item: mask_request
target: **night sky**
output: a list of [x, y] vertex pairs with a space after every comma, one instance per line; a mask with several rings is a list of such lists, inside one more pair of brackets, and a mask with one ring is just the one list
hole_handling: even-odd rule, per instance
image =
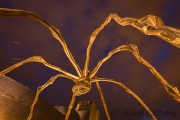
[[[4, 8], [21, 9], [37, 13], [52, 25], [59, 28], [75, 60], [82, 70], [84, 68], [86, 49], [88, 45], [90, 36], [95, 29], [101, 25], [110, 13], [116, 13], [122, 17], [130, 17], [141, 18], [149, 14], [152, 14], [160, 17], [167, 26], [171, 26], [176, 28], [180, 28], [180, 0], [174, 0], [144, 0], [99, 0], [79, 1], [71, 0], [67, 1], [59, 0], [0, 0], [0, 7]], [[38, 22], [29, 18], [22, 18], [0, 18], [0, 71], [16, 63], [35, 55], [42, 56], [46, 61], [59, 67], [77, 76], [77, 74], [71, 63], [69, 61], [64, 52], [60, 43], [54, 38], [48, 29]], [[159, 73], [170, 83], [180, 89], [180, 49], [170, 44], [156, 36], [149, 36], [136, 29], [131, 26], [121, 27], [113, 19], [97, 37], [91, 50], [90, 71], [97, 65], [98, 61], [105, 57], [110, 51], [121, 45], [131, 44], [135, 44], [138, 46], [141, 56], [156, 68]], [[112, 78], [121, 82], [133, 90], [147, 105], [153, 111], [167, 111], [170, 113], [175, 113], [175, 116], [171, 114], [167, 116], [157, 116], [158, 120], [179, 120], [180, 116], [180, 104], [174, 100], [168, 95], [163, 86], [146, 67], [139, 63], [130, 52], [124, 51], [113, 55], [108, 61], [104, 63], [97, 74], [98, 77]], [[145, 109], [141, 105], [137, 100], [120, 87], [112, 83], [108, 83], [100, 82], [106, 101], [112, 120], [151, 120], [151, 116], [144, 115], [142, 116], [122, 116], [118, 118], [114, 113], [119, 110], [122, 114], [126, 111], [142, 111], [146, 113]], [[46, 82], [51, 77], [59, 73], [39, 63], [28, 63], [14, 70], [6, 75], [27, 86], [35, 92], [36, 88]], [[74, 82], [68, 79], [58, 78], [55, 83], [44, 90], [40, 96], [53, 106], [68, 106], [71, 99], [72, 89]], [[75, 106], [79, 101], [88, 100], [96, 103], [97, 107], [100, 111], [100, 120], [106, 120], [106, 118], [102, 103], [94, 82], [91, 91], [86, 94], [76, 98]]]

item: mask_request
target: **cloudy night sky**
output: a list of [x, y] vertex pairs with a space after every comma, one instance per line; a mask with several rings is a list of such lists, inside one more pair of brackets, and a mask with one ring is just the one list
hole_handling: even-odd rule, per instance
[[[122, 17], [133, 17], [138, 19], [150, 14], [160, 17], [167, 26], [171, 26], [176, 28], [180, 28], [180, 1], [176, 0], [110, 0], [99, 0], [79, 1], [71, 0], [67, 1], [59, 0], [0, 0], [0, 7], [5, 8], [20, 9], [37, 13], [39, 15], [51, 24], [60, 30], [75, 60], [82, 70], [84, 67], [86, 51], [89, 41], [90, 36], [95, 29], [99, 27], [110, 13], [116, 13]], [[16, 63], [36, 55], [41, 56], [49, 63], [58, 66], [67, 71], [75, 75], [78, 75], [65, 54], [60, 43], [54, 38], [48, 29], [38, 22], [29, 18], [19, 18], [0, 18], [0, 71]], [[112, 50], [121, 45], [132, 44], [137, 44], [141, 56], [156, 68], [159, 73], [170, 83], [180, 89], [180, 49], [170, 44], [156, 36], [150, 36], [146, 35], [132, 26], [121, 27], [113, 19], [100, 33], [97, 37], [91, 50], [90, 71], [92, 71], [99, 61], [103, 58]], [[136, 93], [149, 107], [153, 111], [158, 111], [158, 110], [177, 113], [174, 117], [172, 115], [166, 116], [157, 116], [157, 120], [179, 120], [180, 116], [180, 104], [174, 100], [169, 96], [161, 83], [156, 78], [144, 65], [140, 64], [130, 52], [124, 51], [113, 55], [108, 61], [103, 64], [97, 74], [98, 77], [112, 78], [123, 83]], [[28, 63], [12, 71], [6, 75], [12, 78], [36, 92], [36, 88], [46, 82], [51, 77], [59, 73], [47, 67], [40, 63]], [[145, 111], [142, 105], [133, 97], [120, 87], [112, 83], [107, 83], [101, 82], [100, 84], [102, 88], [109, 112], [120, 110], [123, 114], [124, 111]], [[62, 78], [58, 78], [53, 85], [51, 85], [42, 92], [41, 97], [53, 106], [68, 106], [71, 99], [74, 82], [70, 80]], [[75, 107], [79, 101], [88, 100], [96, 103], [97, 107], [100, 111], [100, 120], [106, 120], [105, 114], [98, 90], [93, 82], [91, 91], [83, 96], [76, 97]], [[151, 116], [136, 116], [132, 117], [126, 116], [117, 117], [112, 114], [111, 117], [112, 120], [151, 120]]]

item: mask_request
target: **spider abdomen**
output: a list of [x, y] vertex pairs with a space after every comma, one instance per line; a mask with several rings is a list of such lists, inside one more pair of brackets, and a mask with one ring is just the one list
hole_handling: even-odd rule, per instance
[[90, 91], [91, 87], [91, 84], [89, 79], [85, 78], [81, 78], [81, 79], [77, 81], [77, 83], [73, 86], [72, 91], [76, 96], [81, 96], [79, 95], [85, 94]]

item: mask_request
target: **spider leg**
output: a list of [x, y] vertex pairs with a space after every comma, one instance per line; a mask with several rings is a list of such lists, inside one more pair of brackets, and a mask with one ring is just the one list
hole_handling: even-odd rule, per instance
[[180, 102], [180, 93], [177, 88], [177, 87], [174, 86], [168, 83], [160, 74], [161, 73], [158, 73], [154, 67], [140, 56], [139, 51], [136, 45], [132, 44], [128, 45], [122, 45], [119, 47], [115, 49], [110, 52], [109, 53], [106, 57], [99, 61], [97, 65], [93, 70], [89, 76], [91, 78], [95, 77], [94, 76], [97, 72], [102, 64], [107, 60], [115, 53], [122, 51], [127, 51], [132, 52], [135, 57], [139, 62], [147, 67], [152, 73], [161, 83], [165, 88], [167, 92], [172, 98], [178, 102]]
[[118, 24], [123, 26], [130, 25], [136, 28], [142, 32], [147, 35], [154, 35], [159, 37], [169, 43], [179, 48], [180, 48], [180, 29], [175, 28], [168, 26], [166, 26], [163, 22], [160, 17], [155, 16], [151, 14], [139, 19], [135, 18], [126, 17], [124, 18], [119, 17], [118, 14], [114, 13], [115, 14], [111, 13], [115, 16], [113, 18]]
[[32, 56], [34, 57], [30, 57], [26, 59], [11, 66], [0, 72], [0, 76], [1, 76], [11, 71], [16, 68], [21, 66], [26, 63], [31, 62], [39, 62], [50, 68], [63, 73], [75, 79], [78, 79], [78, 77], [74, 75], [67, 72], [59, 67], [52, 65], [48, 63], [40, 56]]
[[[144, 34], [151, 35], [155, 35], [166, 41], [175, 46], [179, 48], [180, 48], [180, 38], [179, 33], [180, 35], [180, 29], [174, 28], [169, 26], [165, 26], [165, 25], [161, 19], [162, 18], [152, 15], [148, 15], [140, 19], [138, 19], [138, 23], [141, 23], [142, 25], [141, 29], [140, 29]], [[133, 26], [136, 27], [136, 26], [137, 25]]]
[[106, 115], [108, 119], [109, 120], [110, 120], [110, 117], [107, 107], [104, 97], [102, 90], [98, 81], [94, 81], [96, 82], [96, 85], [100, 94], [100, 95], [103, 105]]
[[74, 105], [76, 95], [75, 97], [75, 92], [77, 91], [75, 91], [72, 96], [71, 102], [70, 103], [68, 107], [68, 110], [65, 117], [65, 120], [68, 120], [69, 117], [72, 109]]
[[86, 52], [86, 59], [84, 67], [84, 76], [87, 76], [88, 74], [88, 68], [90, 60], [90, 54], [91, 48], [94, 42], [96, 37], [99, 33], [100, 31], [104, 29], [104, 27], [112, 20], [110, 19], [114, 19], [119, 25], [123, 26], [130, 25], [136, 28], [142, 32], [147, 35], [155, 35], [166, 41], [171, 44], [179, 48], [180, 48], [180, 29], [174, 28], [169, 26], [165, 26], [163, 22], [159, 17], [152, 15], [148, 15], [144, 17], [139, 19], [130, 17], [125, 17], [123, 18], [117, 15], [119, 14], [115, 13], [111, 13], [101, 25], [100, 27], [99, 27], [91, 34], [88, 46]]
[[84, 73], [83, 71], [84, 76], [87, 76], [88, 74], [88, 70], [90, 59], [90, 54], [91, 48], [93, 44], [96, 37], [102, 29], [104, 29], [105, 26], [109, 23], [112, 18], [112, 17], [111, 13], [101, 25], [99, 28], [98, 28], [91, 34], [90, 39], [86, 52], [86, 58], [84, 68]]
[[110, 82], [114, 83], [118, 85], [124, 89], [125, 89], [125, 91], [132, 95], [132, 96], [138, 100], [141, 104], [148, 112], [151, 116], [152, 116], [153, 120], [157, 120], [153, 113], [152, 112], [144, 102], [130, 89], [126, 86], [120, 82], [112, 79], [104, 78], [94, 78], [94, 80], [93, 78], [91, 82], [102, 81], [106, 82]]
[[54, 37], [60, 42], [62, 46], [65, 53], [72, 64], [76, 70], [79, 76], [81, 77], [82, 75], [81, 70], [77, 63], [75, 61], [69, 49], [68, 48], [66, 43], [60, 32], [60, 30], [59, 30], [53, 26], [51, 25], [41, 17], [37, 14], [36, 13], [22, 10], [14, 9], [0, 8], [0, 17], [27, 17], [35, 20], [39, 22], [48, 28], [51, 32], [53, 36]]
[[34, 107], [38, 100], [39, 95], [45, 88], [54, 83], [54, 82], [58, 77], [62, 77], [67, 78], [73, 80], [73, 78], [71, 78], [71, 77], [64, 74], [58, 74], [54, 76], [49, 79], [46, 83], [41, 86], [37, 88], [37, 92], [36, 93], [35, 98], [31, 106], [30, 114], [29, 115], [27, 119], [27, 120], [31, 120], [32, 119]]

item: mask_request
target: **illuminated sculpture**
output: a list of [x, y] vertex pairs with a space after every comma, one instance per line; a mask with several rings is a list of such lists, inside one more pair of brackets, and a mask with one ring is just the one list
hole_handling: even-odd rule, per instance
[[140, 98], [136, 94], [123, 84], [120, 82], [112, 79], [106, 78], [97, 78], [96, 74], [102, 64], [107, 60], [115, 53], [122, 51], [127, 51], [132, 52], [135, 57], [141, 64], [145, 65], [162, 84], [165, 88], [168, 94], [174, 99], [180, 103], [180, 93], [176, 87], [170, 84], [158, 73], [154, 67], [140, 56], [137, 45], [132, 44], [126, 45], [122, 45], [115, 49], [110, 52], [106, 57], [99, 61], [96, 67], [91, 71], [89, 70], [90, 52], [91, 48], [96, 37], [103, 28], [113, 19], [120, 25], [125, 26], [130, 25], [138, 29], [144, 33], [148, 35], [155, 35], [159, 37], [173, 45], [180, 48], [180, 30], [172, 27], [166, 26], [164, 24], [160, 18], [153, 15], [148, 15], [140, 19], [125, 17], [127, 18], [121, 18], [115, 13], [111, 13], [106, 19], [102, 25], [94, 31], [90, 37], [89, 46], [88, 44], [86, 55], [86, 59], [83, 71], [80, 68], [74, 59], [66, 44], [66, 43], [58, 29], [52, 26], [42, 18], [35, 13], [27, 11], [22, 10], [8, 9], [4, 8], [0, 8], [0, 17], [28, 17], [36, 20], [44, 25], [50, 30], [52, 34], [61, 44], [63, 48], [65, 53], [77, 72], [78, 76], [72, 74], [65, 71], [59, 67], [52, 65], [47, 62], [40, 56], [34, 56], [15, 64], [8, 68], [0, 72], [0, 75], [3, 75], [20, 66], [26, 63], [31, 62], [39, 62], [50, 68], [60, 72], [60, 73], [50, 78], [46, 83], [41, 86], [37, 88], [36, 96], [32, 105], [31, 110], [29, 116], [26, 120], [30, 120], [33, 116], [33, 109], [35, 105], [38, 100], [39, 95], [44, 89], [55, 81], [57, 77], [63, 77], [72, 80], [76, 83], [73, 87], [72, 90], [73, 93], [71, 101], [69, 105], [67, 114], [65, 119], [67, 120], [73, 107], [75, 101], [75, 97], [80, 95], [85, 94], [90, 91], [91, 87], [91, 83], [95, 82], [99, 91], [103, 104], [107, 118], [110, 120], [110, 118], [106, 104], [103, 95], [103, 93], [99, 84], [99, 81], [110, 82], [114, 83], [120, 86], [137, 99], [144, 107], [147, 110], [154, 120], [156, 119], [152, 112]]

